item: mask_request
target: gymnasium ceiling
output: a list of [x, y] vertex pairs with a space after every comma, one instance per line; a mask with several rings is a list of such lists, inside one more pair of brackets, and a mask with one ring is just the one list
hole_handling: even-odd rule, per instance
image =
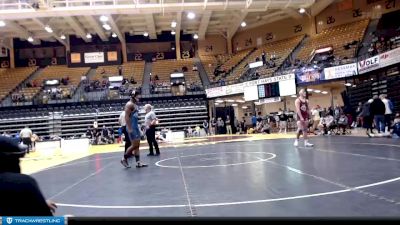
[[[6, 42], [17, 36], [24, 40], [31, 36], [36, 44], [42, 41], [58, 41], [66, 45], [67, 40], [60, 37], [74, 34], [88, 42], [87, 33], [96, 34], [104, 41], [110, 39], [113, 32], [124, 43], [124, 33], [135, 35], [149, 34], [149, 38], [153, 39], [162, 31], [175, 30], [178, 35], [180, 29], [185, 33], [198, 34], [200, 40], [210, 34], [220, 34], [226, 37], [232, 36], [238, 31], [247, 29], [291, 17], [298, 19], [304, 16], [316, 15], [335, 0], [24, 0], [2, 0], [0, 4], [0, 43], [7, 47]], [[99, 21], [101, 16], [107, 16], [108, 22]], [[189, 12], [196, 14], [194, 19], [188, 19]], [[301, 14], [297, 11], [301, 8], [305, 8], [307, 13]], [[171, 21], [177, 22], [177, 27], [171, 28]], [[102, 24], [108, 24], [111, 28], [107, 31]], [[39, 2], [39, 7], [32, 7], [33, 2]], [[241, 28], [241, 22], [246, 22], [247, 26]], [[52, 29], [51, 33], [45, 30], [46, 26]], [[5, 25], [1, 27], [1, 21], [4, 21]]]

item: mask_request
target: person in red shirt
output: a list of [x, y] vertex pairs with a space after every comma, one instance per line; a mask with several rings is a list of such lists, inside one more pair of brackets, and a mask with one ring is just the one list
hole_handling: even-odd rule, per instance
[[309, 109], [309, 103], [307, 99], [306, 98], [306, 91], [302, 88], [299, 92], [299, 96], [296, 100], [295, 102], [297, 118], [297, 127], [298, 127], [296, 135], [296, 139], [293, 146], [297, 147], [298, 145], [298, 141], [300, 137], [301, 133], [303, 133], [304, 139], [304, 146], [307, 147], [311, 147], [314, 145], [308, 142], [308, 136], [307, 134], [308, 130], [308, 126], [310, 114]]

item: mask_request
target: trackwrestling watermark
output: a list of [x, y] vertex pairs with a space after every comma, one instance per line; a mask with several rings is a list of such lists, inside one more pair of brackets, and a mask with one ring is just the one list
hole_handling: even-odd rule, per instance
[[65, 225], [66, 219], [63, 217], [19, 217], [8, 216], [4, 217], [0, 217], [0, 225], [33, 225], [42, 224], [61, 225]]

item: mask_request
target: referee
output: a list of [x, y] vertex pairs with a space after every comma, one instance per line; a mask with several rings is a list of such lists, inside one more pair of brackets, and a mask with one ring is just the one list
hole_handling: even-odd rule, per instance
[[125, 143], [125, 148], [124, 155], [125, 153], [129, 147], [130, 145], [131, 147], [131, 142], [129, 136], [129, 135], [126, 128], [125, 111], [122, 111], [122, 112], [119, 117], [119, 123], [121, 127], [122, 131], [124, 135]]
[[[150, 104], [146, 104], [144, 107], [146, 113], [145, 117], [146, 135], [149, 146], [149, 152], [148, 156], [156, 156], [160, 155], [159, 147], [157, 141], [155, 137], [155, 129], [156, 125], [158, 122], [158, 120], [154, 112], [153, 110], [152, 112], [152, 107]], [[153, 144], [156, 152], [156, 154], [154, 154], [153, 148]]]

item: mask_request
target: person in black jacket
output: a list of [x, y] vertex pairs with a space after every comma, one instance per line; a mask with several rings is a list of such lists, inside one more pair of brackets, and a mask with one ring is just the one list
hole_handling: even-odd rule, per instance
[[384, 118], [386, 107], [385, 109], [385, 105], [382, 101], [377, 95], [375, 95], [371, 104], [370, 105], [370, 113], [373, 117], [374, 118], [375, 126], [378, 131], [378, 133], [385, 132], [385, 116]]
[[52, 216], [56, 208], [55, 203], [45, 200], [34, 178], [20, 173], [20, 168], [19, 164], [20, 158], [24, 156], [26, 148], [20, 145], [12, 139], [7, 137], [0, 137], [0, 212], [0, 216]]

